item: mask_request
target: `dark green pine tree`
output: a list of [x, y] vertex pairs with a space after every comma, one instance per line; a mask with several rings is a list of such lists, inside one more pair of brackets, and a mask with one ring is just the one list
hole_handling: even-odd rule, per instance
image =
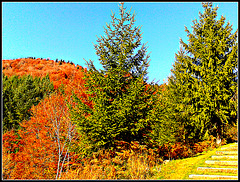
[[199, 21], [193, 20], [192, 33], [185, 27], [188, 38], [188, 43], [185, 43], [180, 39], [181, 48], [176, 56], [176, 60], [171, 71], [172, 75], [169, 79], [168, 88], [171, 93], [170, 100], [172, 100], [172, 106], [173, 114], [177, 120], [181, 123], [184, 129], [184, 135], [186, 140], [200, 139], [201, 140], [211, 134], [217, 137], [224, 135], [224, 125], [231, 123], [236, 122], [237, 116], [237, 103], [234, 99], [234, 96], [237, 92], [236, 74], [233, 74], [237, 68], [238, 56], [237, 31], [232, 34], [232, 26], [228, 22], [225, 26], [225, 17], [221, 16], [221, 18], [217, 21], [217, 11], [218, 7], [212, 7], [212, 3], [203, 3], [204, 13], [199, 13]]
[[29, 75], [25, 75], [21, 77], [15, 75], [10, 77], [3, 75], [3, 93], [2, 91], [3, 97], [3, 130], [4, 132], [11, 129], [18, 129], [20, 123], [24, 120], [28, 120], [31, 116], [30, 110], [33, 105], [37, 105], [43, 98], [49, 94], [54, 91], [54, 86], [50, 80], [48, 75], [42, 78], [38, 77], [33, 78], [33, 77]]
[[145, 45], [141, 43], [141, 32], [140, 28], [134, 26], [135, 18], [135, 14], [131, 15], [130, 11], [126, 11], [122, 4], [120, 7], [120, 18], [116, 18], [114, 13], [111, 17], [112, 18], [111, 25], [106, 25], [105, 31], [106, 35], [99, 37], [95, 46], [96, 53], [99, 57], [99, 60], [104, 69], [97, 70], [91, 60], [87, 64], [89, 70], [86, 79], [87, 94], [91, 95], [88, 102], [93, 104], [84, 104], [80, 98], [75, 97], [75, 101], [78, 103], [77, 108], [71, 108], [72, 112], [72, 118], [85, 138], [83, 141], [86, 142], [85, 149], [89, 148], [92, 150], [100, 148], [114, 148], [116, 141], [123, 141], [130, 142], [136, 140], [140, 142], [145, 140], [146, 133], [150, 131], [151, 121], [149, 113], [152, 111], [153, 93], [152, 85], [147, 83], [147, 72], [149, 55], [146, 55], [147, 49]]

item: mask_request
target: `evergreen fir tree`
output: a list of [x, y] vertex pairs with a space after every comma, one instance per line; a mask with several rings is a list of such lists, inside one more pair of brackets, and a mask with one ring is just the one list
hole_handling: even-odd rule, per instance
[[33, 78], [33, 77], [29, 75], [25, 75], [21, 77], [15, 75], [10, 77], [3, 75], [3, 130], [4, 132], [11, 129], [18, 129], [19, 123], [30, 118], [31, 114], [30, 109], [33, 105], [37, 105], [44, 97], [54, 91], [54, 86], [50, 80], [48, 75], [42, 78], [38, 77]]
[[140, 27], [134, 27], [135, 18], [135, 14], [131, 15], [130, 11], [126, 11], [121, 3], [120, 10], [120, 18], [116, 18], [114, 13], [111, 17], [112, 19], [111, 25], [107, 24], [105, 30], [106, 35], [99, 38], [94, 46], [100, 62], [104, 68], [97, 71], [91, 59], [87, 64], [89, 70], [86, 79], [87, 94], [90, 95], [88, 105], [76, 97], [75, 100], [78, 104], [76, 109], [72, 108], [72, 118], [76, 123], [80, 131], [85, 137], [85, 149], [89, 148], [91, 151], [100, 147], [107, 148], [114, 148], [116, 141], [123, 141], [130, 142], [135, 140], [143, 142], [147, 133], [149, 132], [151, 125], [151, 119], [149, 117], [153, 107], [153, 88], [151, 84], [147, 84], [147, 72], [149, 55], [146, 55], [147, 47], [141, 43], [141, 32]]
[[221, 16], [221, 18], [217, 21], [217, 11], [218, 7], [212, 7], [212, 3], [203, 3], [204, 13], [199, 13], [199, 21], [195, 20], [193, 22], [193, 30], [192, 34], [185, 26], [185, 30], [189, 39], [188, 44], [180, 40], [181, 48], [176, 56], [176, 60], [171, 71], [172, 75], [169, 79], [168, 89], [171, 93], [170, 100], [172, 100], [173, 105], [172, 105], [174, 117], [180, 122], [184, 128], [185, 135], [187, 140], [198, 139], [202, 139], [210, 134], [216, 136], [223, 136], [224, 126], [229, 123], [236, 122], [237, 102], [233, 98], [233, 97], [237, 90], [236, 75], [234, 70], [237, 68], [238, 55], [237, 32], [232, 33], [232, 26], [228, 22], [225, 26], [225, 17]]
[[150, 143], [155, 146], [162, 146], [165, 144], [172, 144], [179, 140], [177, 135], [180, 133], [178, 132], [179, 128], [179, 124], [171, 113], [172, 113], [172, 108], [170, 107], [172, 100], [169, 99], [169, 94], [168, 90], [166, 90], [167, 85], [163, 84], [159, 86], [156, 83], [155, 87], [157, 87], [153, 105], [154, 105], [154, 107], [151, 118], [154, 120], [151, 131], [148, 135], [150, 139]]

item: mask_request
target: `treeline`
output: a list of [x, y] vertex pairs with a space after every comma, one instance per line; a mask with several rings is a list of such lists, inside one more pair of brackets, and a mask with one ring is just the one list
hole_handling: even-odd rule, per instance
[[[192, 156], [209, 148], [216, 146], [216, 139], [222, 139], [222, 143], [227, 142], [237, 141], [237, 90], [236, 73], [238, 58], [237, 32], [232, 33], [232, 27], [229, 23], [225, 25], [225, 20], [223, 16], [217, 21], [217, 7], [213, 8], [211, 3], [203, 3], [204, 13], [200, 13], [199, 20], [193, 21], [192, 33], [186, 28], [188, 43], [180, 41], [181, 47], [177, 54], [174, 65], [167, 83], [160, 85], [154, 82], [149, 83], [147, 77], [150, 56], [147, 52], [147, 45], [142, 43], [142, 34], [140, 28], [134, 26], [135, 21], [135, 14], [131, 14], [122, 4], [119, 9], [120, 19], [113, 14], [111, 24], [107, 24], [105, 30], [106, 36], [101, 36], [94, 46], [103, 69], [97, 70], [91, 60], [87, 62], [88, 69], [69, 63], [46, 60], [33, 59], [3, 60], [4, 121], [3, 150], [3, 173], [5, 179], [68, 179], [101, 179], [138, 178], [143, 179], [150, 178], [154, 173], [154, 168], [165, 159], [174, 159]], [[134, 170], [131, 166], [135, 166]]]
[[[59, 62], [59, 64], [65, 63], [69, 63], [73, 65], [74, 63], [73, 62], [68, 60], [69, 61], [62, 60], [64, 59], [57, 59], [59, 58], [55, 59], [55, 62]], [[25, 59], [35, 59], [33, 60], [37, 59], [49, 61], [51, 59], [49, 58], [46, 59], [42, 58], [31, 57], [28, 57], [24, 58], [21, 59]]]

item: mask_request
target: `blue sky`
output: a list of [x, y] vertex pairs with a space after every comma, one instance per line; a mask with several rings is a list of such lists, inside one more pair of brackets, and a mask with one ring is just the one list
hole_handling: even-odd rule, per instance
[[[95, 53], [93, 43], [96, 43], [97, 37], [105, 34], [103, 28], [106, 24], [111, 22], [111, 9], [118, 17], [119, 13], [118, 2], [91, 2], [58, 3], [54, 2], [34, 3], [17, 3], [13, 2], [11, 3], [2, 3], [2, 59], [12, 59], [28, 57], [59, 59], [68, 60], [80, 65], [86, 67], [84, 59], [88, 60], [90, 59], [94, 61], [94, 65], [98, 68], [102, 68]], [[132, 11], [136, 13], [136, 18], [135, 26], [142, 25], [143, 38], [142, 43], [147, 43], [148, 49], [148, 53], [151, 52], [150, 57], [150, 65], [148, 69], [149, 82], [155, 79], [155, 81], [159, 80], [159, 85], [170, 75], [170, 71], [175, 59], [175, 54], [179, 49], [179, 41], [181, 37], [187, 43], [187, 36], [184, 25], [191, 31], [192, 21], [199, 18], [199, 12], [204, 13], [201, 2], [129, 2], [125, 2], [124, 5], [129, 10], [132, 6]], [[238, 27], [238, 2], [213, 2], [213, 6], [218, 6], [218, 20], [222, 14], [233, 26], [234, 33]]]

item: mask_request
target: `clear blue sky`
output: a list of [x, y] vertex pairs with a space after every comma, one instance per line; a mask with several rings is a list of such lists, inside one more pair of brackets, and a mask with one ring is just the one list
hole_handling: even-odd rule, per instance
[[[92, 3], [88, 2], [68, 3], [45, 2], [43, 3], [17, 3], [14, 2], [10, 3], [2, 3], [2, 59], [12, 59], [28, 57], [44, 58], [69, 60], [86, 68], [84, 59], [88, 60], [90, 59], [94, 61], [95, 66], [99, 69], [101, 66], [95, 53], [93, 42], [95, 44], [98, 36], [104, 35], [104, 26], [111, 21], [111, 10], [118, 16], [119, 10], [117, 2], [98, 2]], [[129, 10], [132, 6], [132, 12], [136, 11], [136, 26], [142, 25], [143, 38], [142, 43], [147, 43], [149, 53], [150, 51], [150, 66], [148, 70], [149, 81], [158, 80], [160, 85], [170, 74], [170, 70], [175, 60], [175, 54], [179, 49], [179, 37], [187, 43], [187, 36], [184, 25], [191, 31], [192, 21], [199, 18], [199, 12], [203, 12], [203, 10], [201, 2], [140, 2], [125, 2], [124, 6]], [[233, 31], [236, 31], [238, 27], [238, 2], [213, 2], [213, 6], [218, 6], [218, 16], [223, 15], [233, 26]]]

